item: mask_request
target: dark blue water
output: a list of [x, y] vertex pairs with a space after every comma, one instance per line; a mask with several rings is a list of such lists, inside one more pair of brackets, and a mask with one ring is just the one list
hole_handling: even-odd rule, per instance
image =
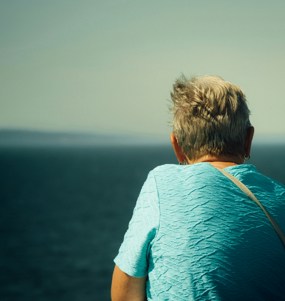
[[[38, 147], [12, 148], [6, 147], [0, 149], [0, 179], [1, 183], [0, 202], [0, 301], [29, 300], [45, 301], [50, 300], [73, 301], [110, 300], [109, 293], [113, 265], [113, 261], [132, 213], [133, 207], [142, 184], [149, 170], [159, 164], [176, 162], [170, 147], [163, 146], [141, 147], [65, 147], [59, 148], [55, 147], [45, 148]], [[285, 184], [285, 146], [269, 145], [255, 145], [253, 149], [251, 162], [257, 165], [260, 170]]]

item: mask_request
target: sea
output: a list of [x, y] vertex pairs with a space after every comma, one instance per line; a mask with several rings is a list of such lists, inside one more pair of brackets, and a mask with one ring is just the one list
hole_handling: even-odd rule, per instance
[[[69, 145], [67, 146], [32, 146], [0, 146], [0, 179], [1, 183], [0, 202], [0, 301], [105, 301], [110, 300], [110, 289], [113, 267], [113, 259], [116, 255], [131, 216], [137, 197], [149, 171], [158, 165], [177, 162], [170, 146], [165, 144], [135, 145]], [[253, 145], [251, 160], [247, 163], [255, 164], [259, 170], [285, 184], [285, 144], [258, 143]]]

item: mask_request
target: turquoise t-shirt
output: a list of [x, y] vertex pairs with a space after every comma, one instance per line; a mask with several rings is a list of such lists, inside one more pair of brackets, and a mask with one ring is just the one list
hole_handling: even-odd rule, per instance
[[[133, 215], [118, 254], [114, 261], [119, 268], [129, 275], [136, 277], [147, 276], [146, 291], [148, 300], [175, 300], [244, 300], [285, 300], [285, 250], [262, 210], [234, 184], [209, 163], [198, 163], [198, 164], [182, 166], [176, 165], [163, 165], [152, 170], [142, 188], [134, 210]], [[259, 173], [253, 165], [244, 164], [225, 168], [228, 172], [234, 175], [250, 189], [278, 222], [282, 229], [285, 229], [285, 186]]]

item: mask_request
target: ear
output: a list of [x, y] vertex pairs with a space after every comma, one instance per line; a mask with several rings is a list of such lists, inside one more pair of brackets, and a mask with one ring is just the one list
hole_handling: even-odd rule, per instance
[[183, 153], [182, 149], [179, 145], [176, 138], [172, 132], [170, 136], [171, 143], [177, 159], [179, 163], [187, 162], [188, 160], [187, 161], [187, 156]]
[[254, 127], [252, 126], [250, 126], [247, 130], [246, 138], [245, 143], [245, 155], [246, 157], [250, 157], [250, 155], [252, 143], [253, 138], [254, 134]]

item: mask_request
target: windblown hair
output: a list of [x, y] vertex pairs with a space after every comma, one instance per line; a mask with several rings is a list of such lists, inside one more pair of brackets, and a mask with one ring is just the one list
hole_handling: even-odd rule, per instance
[[191, 161], [205, 155], [237, 155], [244, 156], [245, 148], [245, 140], [247, 129], [250, 125], [249, 117], [250, 113], [247, 105], [245, 96], [239, 87], [216, 76], [211, 76], [195, 77], [189, 80], [184, 75], [174, 83], [171, 95], [173, 103], [172, 109], [173, 115], [173, 132], [179, 145]]

